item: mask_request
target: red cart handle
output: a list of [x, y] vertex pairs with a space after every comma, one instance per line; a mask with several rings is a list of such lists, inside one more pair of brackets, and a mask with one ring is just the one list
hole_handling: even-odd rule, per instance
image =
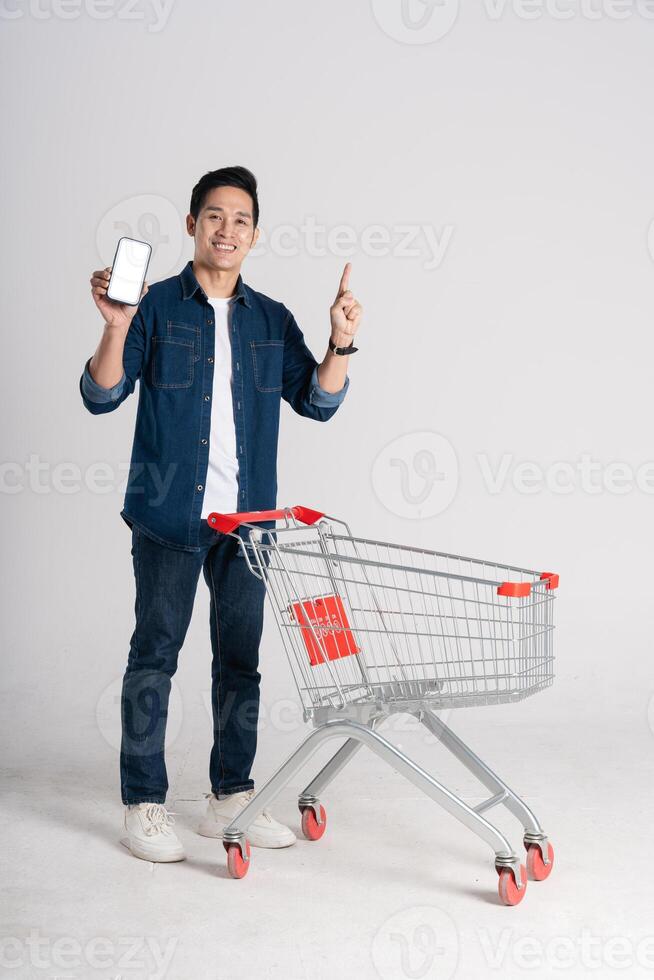
[[290, 514], [297, 520], [308, 525], [312, 525], [325, 515], [321, 512], [302, 506], [295, 506], [290, 508], [264, 511], [245, 512], [228, 514], [211, 513], [207, 519], [208, 524], [215, 530], [225, 533], [231, 533], [243, 523], [253, 523], [264, 521], [283, 519]]
[[[514, 582], [504, 582], [498, 587], [497, 591], [498, 595], [508, 597], [528, 597], [531, 593], [532, 584], [528, 582], [515, 583]], [[540, 580], [544, 582], [546, 590], [553, 590], [558, 588], [560, 578], [559, 574], [550, 572], [545, 572], [540, 575]]]

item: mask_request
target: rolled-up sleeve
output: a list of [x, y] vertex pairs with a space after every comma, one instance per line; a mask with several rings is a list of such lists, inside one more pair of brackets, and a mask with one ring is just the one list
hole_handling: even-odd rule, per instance
[[349, 385], [349, 377], [346, 376], [343, 387], [339, 391], [332, 393], [327, 391], [320, 387], [318, 379], [318, 367], [316, 366], [313, 370], [310, 383], [309, 396], [310, 403], [319, 406], [331, 408], [332, 407], [337, 408], [342, 402], [346, 395]]
[[85, 398], [90, 402], [97, 404], [104, 404], [117, 401], [123, 392], [126, 380], [124, 371], [121, 378], [117, 384], [110, 388], [106, 388], [98, 384], [92, 377], [90, 373], [90, 364], [91, 358], [89, 358], [85, 366], [81, 381], [81, 391]]

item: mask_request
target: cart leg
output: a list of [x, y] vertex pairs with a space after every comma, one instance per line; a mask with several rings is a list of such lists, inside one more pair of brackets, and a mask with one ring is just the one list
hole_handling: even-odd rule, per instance
[[488, 844], [495, 851], [495, 865], [498, 870], [511, 869], [518, 892], [524, 887], [523, 872], [519, 858], [514, 854], [506, 837], [482, 816], [421, 768], [378, 733], [368, 726], [349, 720], [326, 722], [310, 734], [300, 746], [252, 799], [223, 833], [223, 844], [237, 843], [243, 851], [247, 827], [276, 796], [325, 739], [344, 737], [364, 744]]
[[549, 842], [538, 820], [529, 807], [431, 710], [424, 708], [415, 714], [425, 727], [471, 772], [495, 795], [474, 809], [478, 813], [484, 812], [497, 805], [504, 805], [522, 824], [525, 830], [524, 839], [525, 845], [539, 844], [544, 864], [549, 865]]
[[362, 747], [362, 742], [350, 737], [338, 750], [309, 784], [300, 795], [299, 800], [300, 805], [314, 802], [324, 790]]
[[[325, 811], [321, 805], [319, 797], [321, 793], [361, 748], [362, 742], [350, 737], [337, 751], [299, 796], [298, 805], [303, 817], [303, 831], [306, 835], [304, 824], [305, 817], [304, 813], [307, 808], [311, 808], [319, 826], [323, 825], [325, 818]], [[312, 831], [309, 831], [312, 839], [317, 839]], [[321, 831], [324, 833], [324, 826]]]
[[[269, 806], [295, 774], [317, 750], [323, 741], [338, 734], [326, 725], [317, 728], [307, 736], [301, 744], [253, 797], [247, 805], [223, 832], [223, 843], [238, 843], [243, 852], [247, 828], [265, 808]], [[347, 737], [350, 733], [344, 729], [340, 734]], [[346, 747], [354, 739], [349, 739], [341, 749]], [[332, 762], [339, 756], [338, 751]], [[345, 759], [340, 767], [345, 764]], [[360, 743], [356, 743], [357, 749]]]

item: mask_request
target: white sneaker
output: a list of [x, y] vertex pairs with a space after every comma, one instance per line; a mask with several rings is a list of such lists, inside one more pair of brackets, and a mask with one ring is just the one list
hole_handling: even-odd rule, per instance
[[138, 858], [153, 862], [173, 862], [183, 860], [185, 856], [183, 845], [172, 829], [173, 820], [171, 812], [167, 811], [163, 804], [148, 802], [126, 806], [124, 824], [129, 837], [121, 842]]
[[[222, 838], [224, 829], [234, 820], [254, 796], [254, 788], [246, 791], [232, 794], [221, 800], [212, 793], [204, 795], [208, 798], [207, 811], [198, 828], [198, 833], [204, 837]], [[280, 848], [290, 846], [296, 842], [296, 837], [292, 830], [274, 819], [266, 809], [252, 822], [246, 832], [247, 839], [254, 846], [270, 848]]]

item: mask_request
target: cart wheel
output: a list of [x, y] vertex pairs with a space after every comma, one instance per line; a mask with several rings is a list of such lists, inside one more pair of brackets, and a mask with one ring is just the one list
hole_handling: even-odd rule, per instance
[[525, 842], [525, 846], [527, 850], [526, 864], [528, 873], [530, 878], [537, 881], [541, 881], [548, 878], [553, 868], [554, 856], [554, 851], [551, 843], [548, 844], [548, 851], [549, 865], [544, 863], [541, 850], [538, 844]]
[[223, 844], [227, 853], [227, 865], [229, 874], [232, 878], [239, 879], [245, 877], [249, 869], [250, 863], [250, 844], [246, 839], [245, 844], [245, 850], [248, 860], [244, 860], [242, 855], [240, 846], [237, 844]]
[[497, 868], [499, 876], [498, 890], [500, 899], [503, 904], [509, 906], [514, 906], [519, 904], [525, 896], [527, 883], [527, 872], [524, 865], [520, 865], [520, 872], [522, 884], [522, 888], [518, 889], [512, 869], [508, 868]]
[[306, 839], [314, 841], [319, 840], [325, 832], [326, 828], [326, 813], [323, 806], [319, 805], [321, 823], [318, 823], [312, 806], [300, 807], [302, 815], [301, 825], [303, 834]]

